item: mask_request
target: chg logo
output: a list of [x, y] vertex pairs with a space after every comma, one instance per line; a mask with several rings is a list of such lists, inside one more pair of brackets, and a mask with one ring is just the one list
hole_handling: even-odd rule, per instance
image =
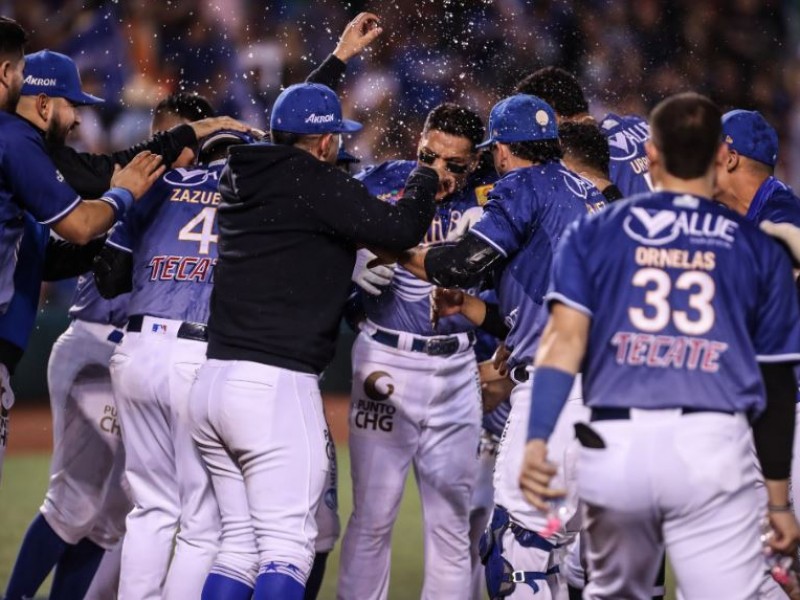
[[383, 371], [377, 371], [368, 375], [364, 380], [363, 391], [367, 399], [357, 398], [352, 409], [352, 423], [355, 428], [368, 430], [390, 432], [393, 428], [393, 419], [396, 409], [392, 403], [387, 401], [394, 392], [395, 388], [390, 374]]

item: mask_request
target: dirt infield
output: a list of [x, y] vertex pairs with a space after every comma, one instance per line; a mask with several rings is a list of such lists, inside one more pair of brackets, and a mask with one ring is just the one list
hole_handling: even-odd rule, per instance
[[[10, 428], [8, 444], [8, 454], [18, 453], [47, 452], [52, 451], [52, 426], [50, 410], [49, 406], [42, 403], [30, 403], [22, 401], [18, 403], [10, 412]], [[349, 398], [344, 395], [324, 395], [323, 397], [327, 418], [336, 444], [343, 444], [347, 442], [348, 428], [348, 416]]]

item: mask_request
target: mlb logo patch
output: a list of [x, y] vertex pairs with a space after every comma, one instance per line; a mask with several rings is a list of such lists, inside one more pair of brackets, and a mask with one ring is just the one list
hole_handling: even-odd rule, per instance
[[164, 324], [153, 324], [152, 327], [152, 332], [154, 333], [158, 333], [165, 334], [167, 331], [167, 326]]

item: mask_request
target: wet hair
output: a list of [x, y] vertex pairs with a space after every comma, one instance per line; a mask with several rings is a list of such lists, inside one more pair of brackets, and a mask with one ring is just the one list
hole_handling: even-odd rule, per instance
[[572, 117], [589, 111], [588, 102], [580, 84], [574, 75], [563, 69], [556, 67], [545, 67], [530, 74], [520, 81], [515, 88], [515, 92], [537, 96], [549, 104], [558, 116], [565, 117]]
[[595, 122], [565, 122], [559, 128], [559, 137], [564, 153], [586, 166], [596, 170], [608, 177], [609, 171], [610, 152], [607, 139]]
[[537, 163], [542, 163], [559, 160], [563, 157], [563, 152], [558, 138], [549, 140], [514, 142], [508, 144], [511, 154], [522, 159]]
[[14, 20], [6, 17], [0, 17], [0, 60], [10, 60], [15, 63], [24, 56], [24, 51], [28, 38], [27, 34], [23, 28]]
[[713, 161], [722, 139], [721, 109], [708, 98], [696, 93], [689, 92], [673, 95], [659, 103], [650, 113], [650, 123], [652, 142], [661, 154], [665, 169], [669, 174], [682, 179], [694, 179], [702, 176], [707, 172]]
[[192, 93], [179, 92], [168, 96], [159, 102], [154, 109], [154, 117], [167, 113], [174, 114], [190, 122], [192, 122], [215, 116], [215, 112], [209, 101], [204, 97], [198, 94]]
[[443, 103], [432, 109], [428, 114], [422, 130], [423, 135], [432, 130], [437, 130], [454, 136], [463, 137], [469, 140], [473, 148], [483, 140], [485, 132], [483, 121], [478, 114], [467, 108], [451, 103]]

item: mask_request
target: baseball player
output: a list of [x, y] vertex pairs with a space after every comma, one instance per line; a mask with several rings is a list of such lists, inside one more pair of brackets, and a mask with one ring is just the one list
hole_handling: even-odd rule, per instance
[[[410, 466], [414, 465], [424, 516], [425, 568], [422, 598], [465, 597], [469, 590], [470, 568], [463, 558], [469, 554], [469, 506], [478, 466], [475, 450], [479, 437], [480, 401], [475, 357], [473, 325], [460, 317], [441, 320], [435, 328], [431, 325], [429, 301], [431, 286], [398, 267], [390, 286], [377, 296], [372, 288], [361, 295], [366, 316], [352, 350], [353, 372], [349, 437], [354, 506], [343, 540], [338, 592], [338, 598], [387, 598], [389, 586], [391, 535]], [[439, 105], [428, 113], [418, 144], [417, 161], [388, 161], [357, 176], [371, 193], [388, 203], [402, 202], [405, 182], [417, 164], [430, 165], [440, 172], [436, 211], [420, 247], [431, 247], [458, 241], [480, 217], [483, 203], [497, 175], [476, 170], [479, 161], [476, 146], [483, 139], [484, 127], [479, 116], [466, 108], [448, 103]]]
[[[57, 108], [73, 102], [78, 104], [94, 98], [82, 92], [76, 69], [59, 69], [56, 74], [63, 97], [50, 99], [44, 96], [37, 107], [35, 124], [14, 116], [23, 85], [23, 51], [27, 33], [15, 22], [4, 18], [0, 20], [0, 108], [0, 176], [3, 182], [0, 186], [0, 252], [4, 258], [0, 271], [0, 314], [6, 314], [15, 292], [14, 278], [16, 268], [25, 269], [30, 267], [19, 261], [22, 256], [17, 250], [23, 233], [24, 211], [51, 228], [65, 240], [83, 245], [108, 229], [113, 223], [159, 175], [158, 156], [144, 153], [136, 157], [128, 167], [115, 174], [111, 183], [115, 186], [96, 201], [84, 201], [66, 182], [47, 155], [42, 129], [37, 129], [37, 124], [46, 126], [50, 123]], [[8, 412], [13, 402], [13, 393], [9, 384], [9, 373], [22, 354], [21, 346], [11, 342], [0, 350], [0, 383], [2, 402], [0, 409], [0, 470], [8, 433]]]
[[[649, 127], [645, 119], [635, 115], [620, 116], [610, 112], [600, 120], [599, 125], [607, 139], [610, 152], [610, 179], [619, 189], [625, 197], [638, 193], [652, 191], [652, 185], [644, 144], [649, 137]], [[553, 67], [546, 67], [529, 75], [519, 82], [515, 88], [516, 92], [539, 96], [553, 107], [560, 123], [571, 121], [583, 122], [595, 120], [589, 113], [589, 106], [583, 91], [575, 76], [561, 68]]]
[[[466, 317], [504, 340], [510, 351], [506, 365], [516, 385], [511, 394], [511, 412], [501, 440], [495, 467], [495, 507], [483, 552], [489, 596], [527, 598], [538, 592], [544, 598], [555, 596], [564, 585], [558, 573], [558, 557], [551, 552], [568, 537], [562, 528], [547, 538], [537, 533], [546, 527], [547, 515], [526, 505], [516, 483], [524, 435], [520, 435], [521, 416], [527, 416], [531, 384], [528, 371], [537, 344], [543, 315], [542, 304], [549, 278], [550, 265], [556, 241], [569, 223], [604, 204], [602, 195], [591, 183], [562, 166], [555, 113], [546, 102], [534, 96], [519, 94], [501, 101], [492, 109], [487, 146], [491, 147], [497, 170], [502, 176], [491, 192], [482, 217], [461, 242], [450, 248], [434, 248], [403, 256], [400, 263], [421, 278], [429, 279], [444, 287], [464, 287], [494, 267], [499, 305], [492, 305], [467, 294], [458, 309]], [[566, 417], [559, 453], [563, 454], [571, 437]], [[581, 413], [579, 401], [572, 403], [572, 420]]]
[[623, 193], [610, 179], [609, 167], [610, 163], [610, 152], [608, 142], [597, 124], [592, 121], [565, 121], [559, 127], [559, 137], [564, 153], [563, 161], [565, 165], [573, 171], [592, 182], [603, 194], [607, 202], [613, 202], [623, 198]]
[[[125, 337], [111, 358], [111, 374], [126, 453], [125, 472], [135, 504], [127, 518], [119, 590], [120, 598], [198, 598], [216, 552], [220, 524], [208, 477], [191, 438], [187, 414], [189, 390], [197, 370], [205, 359], [208, 303], [216, 258], [216, 211], [219, 203], [218, 178], [225, 161], [225, 149], [218, 144], [246, 141], [240, 132], [220, 132], [211, 136], [200, 148], [201, 165], [191, 169], [181, 168], [168, 171], [123, 223], [115, 228], [95, 268], [99, 291], [106, 297], [131, 289]], [[174, 536], [176, 549], [170, 563]]]
[[580, 366], [584, 367], [583, 383], [592, 423], [575, 427], [580, 441], [578, 490], [585, 509], [590, 580], [583, 598], [649, 598], [663, 548], [667, 548], [681, 594], [687, 598], [756, 598], [763, 575], [759, 522], [763, 511], [755, 487], [756, 471], [750, 458], [749, 417], [768, 492], [768, 513], [774, 536], [769, 543], [776, 552], [791, 553], [796, 547], [800, 531], [789, 506], [788, 489], [796, 389], [791, 365], [800, 359], [800, 323], [790, 264], [785, 253], [743, 218], [709, 201], [713, 190], [715, 161], [722, 161], [728, 149], [721, 142], [720, 110], [698, 94], [681, 94], [664, 100], [651, 113], [652, 140], [646, 146], [654, 179], [665, 191], [636, 197], [572, 225], [557, 251], [548, 299], [551, 315], [538, 352], [528, 436], [520, 484], [530, 502], [543, 510], [564, 491], [547, 488], [556, 469], [548, 440]]

